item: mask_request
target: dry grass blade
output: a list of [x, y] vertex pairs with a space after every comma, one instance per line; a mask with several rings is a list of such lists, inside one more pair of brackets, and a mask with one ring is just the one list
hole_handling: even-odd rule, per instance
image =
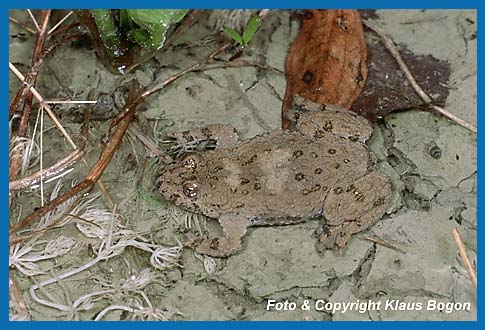
[[[48, 47], [42, 49], [35, 59], [32, 63], [25, 78], [23, 79], [23, 83], [19, 89], [13, 101], [11, 102], [9, 110], [9, 117], [12, 117], [16, 110], [19, 106], [21, 102], [26, 101], [27, 95], [33, 91], [27, 87], [33, 87], [35, 83], [39, 69], [42, 64], [48, 55], [60, 46], [83, 36], [83, 33], [77, 33], [75, 34], [65, 34], [60, 37], [55, 41], [51, 43]], [[23, 117], [25, 116], [23, 113]]]
[[76, 149], [71, 153], [51, 166], [38, 171], [27, 177], [17, 180], [9, 182], [9, 190], [15, 190], [24, 189], [28, 187], [32, 186], [40, 182], [42, 176], [42, 180], [48, 180], [58, 175], [64, 171], [68, 167], [74, 164], [78, 160], [83, 157], [85, 153], [84, 148]]
[[9, 17], [9, 21], [21, 27], [22, 28], [26, 31], [33, 35], [37, 34], [36, 33], [36, 31], [25, 24], [26, 23], [21, 22], [15, 18], [13, 17]]
[[97, 102], [98, 101], [81, 100], [77, 101], [71, 100], [44, 100], [43, 104], [96, 104]]
[[406, 253], [406, 251], [399, 247], [391, 243], [385, 241], [379, 238], [371, 236], [365, 235], [359, 235], [358, 237], [362, 239], [367, 240], [369, 241], [380, 245], [391, 249], [401, 253]]
[[16, 190], [26, 188], [33, 185], [37, 183], [41, 180], [48, 180], [58, 175], [75, 162], [84, 156], [85, 152], [85, 148], [88, 132], [88, 123], [90, 114], [90, 110], [86, 110], [83, 124], [81, 128], [81, 138], [79, 146], [70, 154], [51, 166], [42, 170], [40, 170], [27, 177], [14, 181], [9, 182], [9, 190]]
[[[27, 11], [38, 29], [37, 38], [35, 44], [31, 63], [27, 77], [23, 80], [24, 84], [21, 86], [10, 107], [9, 112], [11, 118], [18, 105], [22, 104], [22, 113], [18, 129], [16, 134], [18, 138], [23, 138], [27, 136], [28, 124], [32, 107], [33, 96], [30, 90], [27, 86], [34, 86], [36, 82], [38, 73], [38, 67], [42, 61], [45, 55], [44, 49], [47, 36], [47, 27], [51, 14], [51, 10], [41, 10], [41, 28], [37, 23], [33, 15], [30, 10]], [[12, 155], [10, 162], [9, 176], [10, 180], [15, 180], [20, 169], [21, 159], [23, 158], [24, 148], [19, 148], [17, 153]]]
[[[45, 110], [58, 129], [59, 129], [71, 146], [75, 149], [77, 149], [77, 147], [72, 139], [57, 118], [51, 109], [45, 103], [44, 99], [38, 91], [32, 86], [28, 86], [30, 90], [34, 96], [39, 102], [43, 104], [43, 110]], [[20, 81], [25, 81], [25, 78], [21, 72], [9, 61], [9, 68], [17, 77]]]
[[131, 125], [128, 130], [131, 133], [138, 139], [155, 155], [160, 158], [166, 157], [165, 156], [165, 155], [156, 142], [154, 141], [139, 129], [136, 125]]
[[196, 63], [190, 66], [176, 74], [163, 81], [155, 83], [148, 87], [146, 91], [145, 90], [141, 96], [144, 99], [164, 88], [168, 85], [182, 76], [188, 73], [198, 71], [202, 66], [206, 64], [215, 57], [220, 54], [227, 49], [233, 45], [230, 43], [226, 43], [221, 47], [209, 54], [204, 62]]
[[11, 274], [9, 280], [10, 302], [10, 308], [15, 309], [16, 315], [15, 320], [21, 320], [25, 321], [30, 320], [30, 315], [26, 306], [25, 301], [15, 281]]
[[[10, 235], [29, 225], [47, 213], [74, 196], [91, 188], [100, 178], [118, 148], [139, 104], [144, 101], [147, 97], [160, 90], [187, 73], [194, 72], [232, 45], [228, 43], [209, 54], [205, 61], [192, 65], [167, 79], [149, 86], [146, 90], [141, 90], [139, 84], [133, 81], [127, 102], [124, 110], [116, 117], [111, 122], [110, 129], [116, 125], [116, 130], [110, 136], [109, 141], [105, 146], [100, 155], [97, 162], [91, 169], [86, 178], [69, 191], [53, 200], [44, 206], [38, 209], [15, 224], [10, 227]], [[9, 62], [11, 69], [15, 68], [16, 74], [22, 74]], [[74, 142], [69, 138], [71, 145], [76, 148]], [[43, 99], [37, 92], [41, 104]], [[45, 106], [46, 111], [51, 109]], [[57, 117], [52, 113], [53, 118]], [[48, 111], [49, 116], [52, 111]], [[35, 90], [31, 86], [30, 89]]]
[[[34, 96], [42, 105], [43, 110], [45, 110], [58, 129], [59, 129], [68, 142], [74, 150], [79, 149], [74, 142], [50, 108], [45, 102], [44, 98], [40, 94], [33, 86], [28, 86]], [[107, 202], [110, 207], [113, 205], [112, 199], [110, 197], [102, 182], [98, 181], [97, 183], [103, 193], [103, 195]], [[9, 61], [9, 68], [22, 82], [25, 78], [19, 70]], [[86, 160], [82, 158], [84, 164], [87, 168], [91, 168], [90, 167]]]
[[86, 178], [67, 192], [51, 201], [43, 207], [39, 208], [32, 213], [15, 224], [10, 227], [10, 235], [29, 225], [47, 213], [74, 196], [91, 188], [98, 181], [117, 150], [138, 106], [142, 102], [143, 98], [140, 95], [139, 85], [133, 82], [125, 110], [123, 111], [124, 117], [119, 121], [115, 131], [110, 136], [109, 141], [101, 153], [96, 163], [91, 169]]
[[48, 35], [50, 35], [65, 21], [74, 13], [73, 11], [69, 11], [67, 14], [48, 31]]
[[[47, 28], [52, 10], [41, 10], [41, 24], [38, 25], [32, 13], [29, 9], [28, 13], [39, 31], [34, 33], [37, 37], [30, 68], [26, 78], [9, 62], [9, 68], [23, 83], [10, 106], [9, 115], [11, 118], [19, 105], [23, 102], [23, 109], [20, 123], [17, 135], [20, 139], [26, 136], [28, 120], [30, 115], [30, 110], [32, 103], [32, 95], [41, 103], [42, 108], [46, 111], [53, 122], [62, 133], [73, 149], [78, 149], [74, 143], [50, 109], [45, 101], [39, 93], [34, 88], [38, 70], [45, 57], [53, 50], [60, 45], [80, 37], [84, 33], [64, 33], [77, 25], [76, 23], [63, 28], [58, 28], [71, 14], [66, 15], [61, 21], [56, 24], [56, 29], [47, 30]], [[22, 158], [23, 149], [18, 147], [17, 152], [10, 160], [10, 180], [15, 180], [18, 174], [20, 161]], [[97, 181], [98, 184], [109, 206], [113, 205], [111, 198], [101, 181]], [[64, 34], [48, 46], [44, 48], [46, 40], [53, 34], [60, 32], [62, 29]], [[83, 157], [82, 160], [86, 167], [91, 168]]]
[[27, 12], [32, 21], [36, 28], [39, 33], [41, 30], [41, 29], [31, 10], [29, 9], [27, 9]]
[[465, 247], [458, 232], [456, 228], [452, 228], [452, 234], [459, 251], [460, 256], [463, 261], [464, 264], [474, 287], [477, 288], [477, 278], [475, 272], [466, 252]]

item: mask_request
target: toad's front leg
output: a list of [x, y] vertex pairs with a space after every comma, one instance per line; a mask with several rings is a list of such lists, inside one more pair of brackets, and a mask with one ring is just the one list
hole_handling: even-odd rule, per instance
[[187, 154], [202, 151], [229, 148], [238, 144], [238, 135], [236, 131], [232, 126], [224, 125], [209, 125], [202, 128], [195, 128], [188, 131], [172, 132], [167, 134], [164, 142], [170, 145], [167, 154], [174, 160], [179, 158]]
[[239, 215], [223, 215], [218, 220], [224, 232], [224, 237], [208, 239], [206, 239], [195, 249], [199, 253], [217, 257], [224, 257], [229, 256], [239, 251], [242, 246], [242, 239], [246, 233], [247, 228], [250, 224], [250, 220], [246, 217]]

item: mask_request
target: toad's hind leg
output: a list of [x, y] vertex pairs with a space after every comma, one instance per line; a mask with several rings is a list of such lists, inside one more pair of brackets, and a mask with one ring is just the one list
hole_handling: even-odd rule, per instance
[[370, 172], [351, 184], [343, 188], [336, 188], [331, 191], [326, 198], [324, 204], [324, 216], [327, 221], [319, 238], [318, 250], [322, 253], [327, 249], [342, 249], [350, 238], [352, 234], [365, 230], [381, 217], [385, 213], [390, 201], [392, 190], [392, 186], [387, 177], [378, 172]]
[[219, 218], [218, 220], [224, 232], [224, 237], [210, 239], [206, 239], [195, 249], [199, 253], [217, 257], [223, 257], [231, 255], [237, 252], [241, 249], [243, 236], [246, 234], [247, 228], [250, 224], [250, 220], [246, 217], [231, 215], [226, 215]]

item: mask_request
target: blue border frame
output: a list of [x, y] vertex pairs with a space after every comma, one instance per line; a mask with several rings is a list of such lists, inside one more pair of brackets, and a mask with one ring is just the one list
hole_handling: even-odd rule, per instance
[[[406, 9], [417, 8], [443, 8], [478, 9], [478, 28], [483, 17], [480, 1], [454, 0], [439, 1], [421, 0], [411, 0], [395, 2], [379, 0], [364, 1], [349, 0], [343, 1], [281, 0], [261, 1], [251, 0], [242, 2], [214, 0], [197, 1], [193, 0], [179, 0], [175, 2], [139, 0], [135, 2], [123, 0], [117, 1], [111, 0], [102, 2], [91, 0], [85, 0], [81, 3], [71, 2], [64, 0], [46, 0], [42, 1], [26, 0], [15, 2], [10, 0], [1, 2], [1, 17], [0, 22], [2, 43], [8, 48], [8, 9], [35, 8], [71, 8], [81, 5], [85, 8], [221, 8], [394, 8]], [[126, 322], [91, 323], [87, 326], [85, 322], [63, 322], [62, 326], [70, 328], [85, 327], [119, 327], [126, 328], [134, 325], [141, 328], [150, 328], [160, 326], [171, 329], [181, 329], [207, 327], [214, 329], [224, 329], [228, 327], [236, 329], [261, 328], [289, 328], [321, 329], [321, 327], [333, 327], [342, 328], [358, 326], [367, 329], [381, 328], [379, 329], [418, 327], [438, 329], [445, 326], [449, 329], [462, 329], [483, 327], [482, 306], [478, 303], [478, 322], [472, 322], [424, 322], [383, 322], [373, 323], [363, 322], [355, 323], [350, 321], [325, 323], [317, 322], [226, 322], [203, 321], [158, 323], [148, 322], [138, 322], [134, 324]], [[1, 191], [2, 211], [5, 229], [2, 233], [4, 237], [1, 256], [2, 264], [7, 265], [8, 257], [8, 226], [9, 220], [8, 207], [8, 118], [0, 123], [4, 127], [0, 144], [1, 152], [1, 176], [4, 187]], [[37, 327], [50, 329], [54, 326], [53, 322], [8, 322], [8, 267], [1, 273], [3, 298], [1, 302], [1, 323], [7, 327], [26, 328]], [[4, 113], [8, 113], [8, 78], [0, 80]], [[4, 73], [3, 77], [9, 77], [7, 64], [8, 52], [0, 52]], [[481, 33], [478, 33], [478, 68], [482, 62], [482, 50]], [[477, 140], [478, 151], [477, 156], [477, 165], [481, 165], [481, 136], [480, 131]], [[482, 90], [483, 71], [478, 70], [478, 92]], [[480, 99], [478, 97], [477, 125], [481, 122]], [[478, 189], [477, 196], [479, 206], [483, 200], [482, 191]], [[477, 301], [482, 295], [482, 291], [479, 286]], [[482, 179], [478, 170], [478, 188]], [[481, 213], [482, 208], [478, 207], [477, 218]], [[478, 250], [482, 251], [481, 245], [478, 238]]]
[[[99, 1], [88, 0], [82, 2], [82, 8], [194, 8], [198, 9], [209, 8], [219, 9], [226, 8], [278, 8], [282, 9], [289, 8], [347, 8], [394, 9], [439, 8], [443, 9], [448, 8], [458, 8], [462, 9], [479, 7], [479, 0], [465, 0], [461, 1], [451, 0], [444, 0], [440, 1], [436, 0], [412, 0], [393, 2], [382, 0], [359, 1], [355, 0], [333, 1], [326, 0], [322, 1], [310, 0], [302, 0], [298, 1], [292, 0], [249, 0], [243, 1], [205, 0], [201, 1], [193, 0], [180, 0], [175, 2], [165, 1], [157, 1], [143, 0], [134, 2], [125, 0], [111, 0], [99, 2]], [[7, 8], [67, 8], [74, 8], [70, 4], [78, 5], [80, 3], [72, 3], [62, 0], [46, 0], [42, 1], [28, 0], [17, 2], [9, 0], [6, 4], [1, 4]]]

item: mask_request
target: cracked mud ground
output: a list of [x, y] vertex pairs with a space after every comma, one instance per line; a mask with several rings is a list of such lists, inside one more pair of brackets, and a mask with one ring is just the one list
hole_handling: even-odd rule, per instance
[[[450, 230], [457, 226], [472, 260], [476, 263], [476, 135], [442, 117], [418, 110], [390, 114], [376, 124], [370, 146], [378, 158], [381, 169], [392, 178], [394, 189], [393, 204], [388, 213], [367, 232], [353, 237], [341, 255], [330, 251], [321, 257], [316, 251], [316, 238], [312, 235], [319, 224], [318, 218], [299, 225], [250, 228], [241, 253], [226, 259], [217, 259], [215, 272], [208, 274], [200, 260], [187, 248], [182, 255], [184, 267], [163, 273], [164, 284], [156, 301], [157, 305], [175, 308], [183, 314], [177, 319], [316, 320], [476, 320], [476, 295], [459, 257]], [[184, 77], [149, 101], [143, 114], [149, 120], [159, 119], [156, 134], [219, 123], [235, 125], [243, 139], [280, 127], [280, 111], [285, 85], [284, 75], [253, 68], [228, 68], [207, 71]], [[476, 11], [438, 10], [385, 10], [378, 12], [376, 21], [395, 41], [417, 54], [432, 55], [451, 64], [450, 91], [445, 107], [458, 116], [476, 125]], [[471, 311], [384, 310], [361, 313], [354, 311], [332, 313], [315, 311], [266, 311], [267, 299], [300, 303], [322, 299], [332, 302], [383, 301], [394, 299], [409, 303], [436, 300], [442, 302], [471, 302]], [[200, 42], [207, 34], [209, 22], [198, 30], [193, 29], [179, 38], [172, 49], [139, 69], [135, 74], [143, 84], [167, 76], [193, 63], [212, 46]], [[250, 59], [282, 69], [288, 47], [298, 30], [294, 21], [289, 28], [289, 14], [281, 11], [267, 17], [247, 51]], [[48, 71], [59, 80], [71, 84], [86, 94], [92, 86], [108, 92], [117, 79], [109, 75], [96, 61], [92, 51], [67, 48], [58, 57], [68, 62], [73, 71], [64, 69], [66, 64], [49, 62]], [[153, 233], [153, 240], [165, 243], [176, 243], [182, 223], [171, 215], [171, 209], [132, 197], [119, 210], [128, 220], [132, 228]], [[124, 200], [131, 188], [125, 188], [135, 173], [123, 170], [124, 160], [132, 148], [125, 138], [125, 143], [103, 177], [117, 202]], [[376, 237], [392, 245], [395, 249], [366, 240], [365, 236]], [[219, 229], [213, 220], [207, 224], [214, 236]], [[22, 56], [21, 46], [12, 50]], [[44, 310], [33, 307], [34, 311], [46, 315]], [[170, 220], [162, 224], [161, 218]], [[98, 153], [92, 152], [93, 160]]]

